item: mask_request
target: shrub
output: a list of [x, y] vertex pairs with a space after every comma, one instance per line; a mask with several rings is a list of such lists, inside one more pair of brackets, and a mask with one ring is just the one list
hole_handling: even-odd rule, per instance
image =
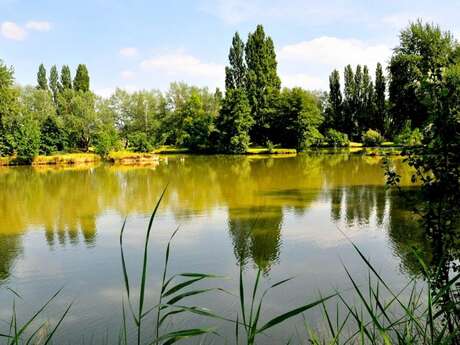
[[304, 145], [299, 148], [303, 149], [313, 146], [320, 146], [324, 141], [324, 137], [319, 131], [316, 127], [309, 126], [306, 130], [305, 132], [306, 134], [306, 138], [304, 142]]
[[376, 130], [370, 129], [365, 132], [363, 132], [362, 137], [363, 144], [366, 146], [379, 146], [384, 140], [383, 136]]
[[98, 133], [95, 139], [95, 152], [103, 157], [106, 157], [109, 153], [113, 149], [117, 148], [118, 139], [117, 134], [115, 131], [111, 131], [103, 130]]
[[129, 145], [135, 152], [148, 152], [150, 151], [154, 148], [148, 139], [147, 134], [142, 132], [138, 132], [133, 134], [128, 137]]
[[27, 164], [32, 162], [33, 158], [39, 154], [40, 142], [40, 129], [37, 123], [31, 119], [27, 119], [22, 123], [18, 123], [13, 136], [14, 136], [16, 156], [19, 163], [25, 163]]
[[347, 134], [341, 132], [334, 129], [328, 129], [326, 133], [325, 140], [325, 141], [329, 146], [340, 147], [344, 147], [348, 146], [350, 142]]
[[411, 125], [409, 121], [408, 123], [406, 123], [400, 134], [395, 137], [395, 143], [399, 145], [416, 146], [422, 145], [421, 144], [423, 139], [423, 135], [419, 128], [415, 128], [414, 130], [411, 129]]

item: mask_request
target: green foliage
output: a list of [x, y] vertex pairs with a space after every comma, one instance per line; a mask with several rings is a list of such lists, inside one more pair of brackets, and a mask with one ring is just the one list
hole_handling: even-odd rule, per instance
[[277, 136], [277, 141], [284, 147], [291, 148], [295, 148], [299, 150], [304, 149], [305, 147], [317, 144], [322, 138], [317, 128], [321, 125], [323, 118], [320, 110], [318, 106], [318, 101], [313, 94], [300, 88], [294, 88], [292, 89], [283, 89], [280, 95], [279, 105], [275, 125]]
[[89, 74], [87, 68], [85, 64], [79, 64], [77, 68], [76, 74], [73, 83], [73, 87], [76, 91], [89, 92], [90, 88], [90, 79]]
[[58, 68], [54, 65], [53, 65], [50, 70], [49, 83], [49, 87], [51, 91], [53, 96], [53, 100], [56, 105], [57, 103], [57, 95], [59, 91], [59, 75], [57, 69]]
[[370, 147], [375, 146], [379, 146], [384, 140], [383, 136], [376, 130], [370, 129], [365, 132], [362, 133], [362, 137], [361, 138], [364, 145]]
[[343, 111], [342, 96], [340, 82], [340, 75], [338, 71], [334, 70], [329, 77], [329, 90], [327, 106], [325, 112], [325, 122], [324, 124], [328, 127], [339, 128], [343, 128]]
[[417, 93], [421, 81], [428, 76], [437, 77], [442, 73], [442, 69], [451, 63], [455, 45], [454, 40], [451, 34], [447, 32], [443, 32], [438, 26], [431, 24], [425, 24], [420, 21], [408, 25], [410, 26], [400, 32], [400, 44], [395, 50], [390, 62], [389, 69], [391, 75], [389, 89], [391, 108], [391, 112], [394, 122], [396, 130], [401, 130], [407, 120], [411, 121], [414, 127], [419, 128], [426, 123], [428, 116], [428, 109]]
[[37, 122], [29, 118], [25, 118], [20, 123], [17, 119], [14, 122], [11, 129], [13, 133], [14, 141], [14, 149], [16, 154], [16, 158], [18, 162], [28, 164], [32, 162], [33, 158], [39, 154], [40, 144], [40, 128]]
[[94, 142], [94, 146], [95, 152], [105, 158], [109, 153], [111, 151], [118, 148], [118, 137], [117, 132], [113, 129], [108, 128], [108, 129], [104, 128], [99, 130], [95, 137]]
[[48, 83], [47, 79], [46, 70], [43, 64], [41, 64], [40, 63], [39, 68], [37, 75], [37, 89], [41, 90], [45, 90], [48, 91]]
[[149, 152], [153, 150], [153, 146], [148, 138], [146, 133], [142, 132], [136, 132], [138, 133], [133, 133], [128, 136], [128, 140], [129, 146], [134, 152]]
[[371, 128], [375, 128], [383, 132], [385, 127], [386, 109], [386, 98], [385, 94], [386, 90], [386, 79], [383, 73], [382, 65], [378, 62], [376, 69], [374, 98], [375, 110], [371, 125], [370, 126]]
[[61, 92], [66, 91], [64, 90], [72, 89], [72, 80], [71, 73], [70, 69], [68, 65], [63, 65], [61, 69], [60, 83], [59, 86]]
[[419, 128], [412, 129], [410, 121], [407, 121], [401, 132], [396, 136], [394, 140], [396, 144], [400, 145], [413, 146], [418, 146], [422, 144], [423, 136], [423, 135]]
[[225, 84], [226, 90], [241, 88], [242, 90], [246, 85], [246, 64], [244, 58], [244, 44], [239, 35], [237, 31], [234, 36], [232, 41], [232, 45], [229, 52], [229, 65], [225, 69]]
[[87, 152], [98, 130], [97, 115], [95, 108], [95, 103], [96, 99], [95, 95], [90, 92], [84, 93], [68, 89], [58, 95], [58, 100], [59, 106], [64, 123], [64, 127], [67, 134], [69, 148], [78, 149]]
[[347, 134], [338, 131], [334, 129], [331, 128], [327, 130], [325, 137], [325, 141], [328, 145], [336, 147], [345, 147], [349, 146], [350, 141], [349, 140]]
[[55, 152], [63, 151], [66, 145], [65, 137], [65, 133], [62, 127], [63, 127], [61, 119], [55, 116], [48, 116], [45, 120], [41, 126], [40, 133], [41, 142], [40, 145], [40, 153], [43, 154], [48, 155]]
[[240, 89], [231, 89], [226, 92], [226, 95], [220, 113], [216, 120], [216, 127], [219, 136], [218, 145], [220, 151], [231, 153], [244, 153], [248, 149], [250, 141], [249, 131], [254, 122], [250, 112], [250, 106], [244, 90]]
[[13, 86], [14, 82], [14, 73], [13, 68], [5, 65], [1, 59], [0, 62], [0, 155], [8, 155], [12, 153], [14, 144], [11, 131], [8, 127], [9, 121], [18, 115], [19, 111], [18, 92]]
[[254, 119], [254, 125], [251, 130], [251, 139], [257, 144], [263, 145], [267, 140], [276, 141], [272, 130], [271, 129], [276, 112], [276, 106], [281, 86], [281, 82], [277, 72], [277, 64], [275, 51], [273, 42], [271, 38], [265, 35], [262, 25], [258, 25], [255, 32], [249, 34], [245, 49], [245, 54], [247, 69], [247, 75], [246, 92], [251, 109], [251, 113]]

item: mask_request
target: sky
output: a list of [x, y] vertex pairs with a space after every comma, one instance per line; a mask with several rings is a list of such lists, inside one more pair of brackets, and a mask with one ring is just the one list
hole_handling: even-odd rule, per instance
[[373, 73], [376, 63], [386, 64], [398, 42], [398, 32], [412, 21], [420, 19], [438, 24], [460, 39], [460, 24], [458, 17], [460, 1], [442, 0], [437, 1], [417, 0], [354, 1], [334, 0], [329, 1], [291, 0], [129, 0], [66, 0], [0, 0], [0, 58], [8, 65], [13, 65], [17, 82], [22, 85], [35, 84], [38, 65], [42, 62], [48, 70], [54, 63], [59, 67], [67, 63], [74, 72], [78, 63], [85, 63], [89, 70], [93, 92], [106, 97], [118, 87], [131, 91], [143, 89], [167, 90], [169, 82], [180, 81], [211, 88], [223, 87], [225, 66], [232, 37], [237, 30], [244, 39], [259, 24], [264, 25], [265, 30], [274, 40], [278, 61], [278, 69], [283, 85], [287, 87], [299, 86], [309, 89], [328, 89], [328, 74], [335, 68], [342, 70], [346, 64], [367, 64]]

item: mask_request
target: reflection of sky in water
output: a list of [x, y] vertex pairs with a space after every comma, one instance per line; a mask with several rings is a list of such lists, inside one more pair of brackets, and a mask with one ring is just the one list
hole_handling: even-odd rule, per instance
[[[353, 275], [365, 281], [367, 273], [361, 261], [339, 230], [343, 230], [374, 262], [378, 271], [399, 288], [405, 281], [399, 270], [407, 270], [404, 250], [406, 238], [416, 242], [417, 236], [398, 236], [400, 228], [413, 229], [413, 223], [407, 211], [400, 207], [383, 187], [383, 171], [378, 163], [367, 158], [327, 156], [256, 160], [245, 158], [186, 157], [185, 161], [172, 160], [153, 169], [102, 167], [90, 170], [36, 171], [29, 169], [6, 169], [0, 172], [0, 201], [1, 207], [0, 228], [0, 267], [4, 279], [2, 284], [21, 291], [25, 301], [17, 307], [21, 316], [37, 307], [59, 288], [64, 286], [64, 291], [47, 311], [46, 317], [56, 317], [72, 299], [77, 300], [61, 332], [62, 338], [80, 342], [82, 330], [88, 336], [102, 337], [106, 331], [118, 335], [121, 319], [122, 277], [118, 239], [124, 216], [129, 216], [124, 244], [128, 267], [133, 284], [139, 268], [148, 215], [163, 187], [169, 182], [168, 194], [152, 232], [148, 299], [152, 304], [156, 294], [165, 245], [172, 231], [180, 224], [181, 228], [174, 241], [170, 272], [205, 272], [219, 274], [231, 278], [210, 284], [217, 284], [236, 293], [238, 285], [238, 262], [245, 262], [248, 281], [254, 277], [257, 265], [265, 270], [265, 286], [283, 278], [295, 276], [294, 280], [281, 289], [273, 291], [266, 300], [267, 317], [315, 297], [321, 288], [323, 295], [335, 288], [349, 288], [341, 261], [347, 266]], [[238, 304], [234, 297], [212, 293], [195, 299], [197, 304], [208, 307], [224, 315], [234, 317]], [[12, 298], [1, 298], [0, 303], [0, 317], [4, 320], [11, 306]], [[291, 324], [273, 333], [273, 339], [265, 339], [263, 343], [271, 343], [293, 330]], [[319, 319], [319, 314], [312, 313], [313, 322]]]

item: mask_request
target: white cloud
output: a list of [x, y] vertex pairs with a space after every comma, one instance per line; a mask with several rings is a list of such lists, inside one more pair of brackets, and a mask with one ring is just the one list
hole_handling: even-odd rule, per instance
[[44, 32], [50, 31], [51, 27], [51, 23], [47, 21], [28, 21], [25, 26], [27, 29]]
[[143, 70], [164, 73], [168, 75], [182, 78], [183, 77], [192, 77], [215, 78], [223, 81], [224, 71], [224, 66], [219, 64], [211, 63], [206, 63], [191, 55], [181, 52], [177, 52], [169, 54], [159, 55], [141, 62], [141, 67]]
[[18, 41], [21, 41], [25, 39], [27, 35], [27, 31], [25, 29], [13, 22], [8, 22], [8, 21], [2, 23], [0, 29], [1, 33], [5, 38]]
[[134, 57], [138, 55], [138, 49], [134, 47], [124, 47], [119, 50], [119, 54], [122, 56], [127, 57]]
[[327, 79], [313, 76], [307, 74], [301, 73], [297, 73], [293, 74], [281, 74], [282, 86], [291, 88], [294, 87], [301, 87], [310, 90], [323, 90], [327, 88], [328, 84]]
[[335, 68], [340, 68], [348, 64], [354, 65], [359, 64], [365, 64], [370, 67], [375, 66], [377, 62], [385, 63], [391, 55], [391, 49], [385, 45], [381, 44], [375, 45], [371, 45], [359, 40], [353, 39], [342, 39], [334, 37], [323, 36], [318, 38], [282, 47], [278, 54], [281, 61], [292, 61], [306, 63], [312, 63], [320, 65], [326, 65]]
[[129, 79], [133, 79], [135, 77], [135, 73], [133, 71], [129, 70], [123, 70], [120, 74], [122, 79], [129, 80]]

